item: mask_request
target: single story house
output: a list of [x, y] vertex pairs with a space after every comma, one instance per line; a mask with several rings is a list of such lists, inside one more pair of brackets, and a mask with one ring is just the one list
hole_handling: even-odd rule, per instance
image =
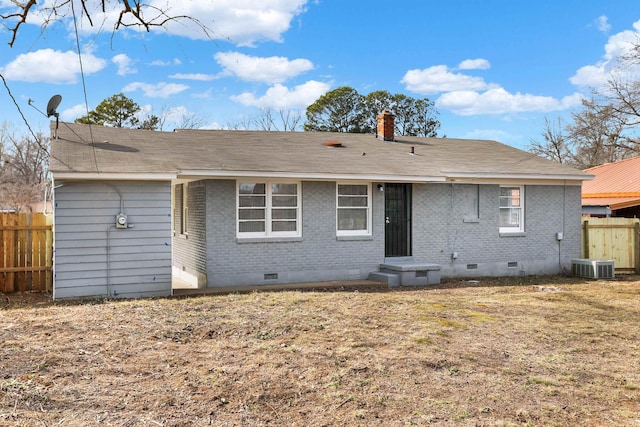
[[594, 175], [593, 180], [584, 183], [582, 189], [582, 197], [583, 215], [601, 217], [625, 217], [629, 218], [640, 217], [640, 156], [615, 162], [609, 163], [586, 169], [585, 172]]
[[54, 298], [93, 296], [128, 297], [171, 295], [173, 276], [202, 288], [361, 279], [383, 280], [392, 285], [437, 284], [441, 277], [465, 277], [552, 274], [569, 271], [571, 259], [580, 257], [581, 183], [591, 175], [494, 141], [394, 136], [393, 116], [387, 112], [379, 116], [378, 134], [204, 130], [181, 130], [162, 132], [62, 123], [53, 132], [50, 169], [54, 180], [54, 231], [55, 235]]

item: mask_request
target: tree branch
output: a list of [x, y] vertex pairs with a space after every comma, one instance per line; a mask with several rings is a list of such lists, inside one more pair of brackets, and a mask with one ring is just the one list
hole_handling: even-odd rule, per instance
[[0, 15], [4, 19], [19, 18], [18, 22], [16, 23], [15, 27], [9, 29], [12, 34], [11, 41], [8, 43], [11, 48], [15, 42], [17, 35], [18, 30], [20, 26], [26, 22], [27, 16], [31, 8], [36, 4], [36, 0], [30, 0], [26, 5], [20, 6], [22, 13], [18, 12], [6, 15]]
[[[120, 6], [113, 6], [113, 9], [120, 10], [116, 23], [114, 25], [114, 31], [122, 27], [142, 27], [148, 32], [154, 27], [161, 27], [172, 21], [186, 19], [196, 24], [204, 33], [207, 37], [211, 37], [211, 30], [196, 18], [188, 15], [182, 15], [172, 16], [168, 14], [169, 7], [164, 9], [136, 0], [119, 0], [114, 2]], [[14, 0], [16, 11], [12, 13], [4, 14], [0, 14], [0, 17], [6, 20], [16, 20], [15, 26], [10, 27], [5, 24], [11, 33], [11, 39], [8, 44], [12, 48], [17, 38], [18, 32], [22, 24], [26, 23], [28, 15], [32, 12], [32, 8], [37, 4], [37, 0], [29, 0], [26, 4], [21, 4]], [[50, 10], [53, 15], [62, 17], [67, 16], [63, 13], [59, 13], [60, 9], [69, 4], [73, 5], [73, 0], [54, 0], [50, 6], [45, 5], [44, 10]], [[88, 0], [80, 0], [84, 14], [88, 20], [90, 25], [93, 26], [93, 21], [87, 5]], [[107, 0], [100, 0], [102, 13], [106, 13], [107, 5]], [[147, 19], [144, 15], [145, 10], [150, 11], [153, 16]], [[133, 17], [133, 22], [125, 23], [127, 15]], [[43, 24], [46, 28], [47, 23]]]

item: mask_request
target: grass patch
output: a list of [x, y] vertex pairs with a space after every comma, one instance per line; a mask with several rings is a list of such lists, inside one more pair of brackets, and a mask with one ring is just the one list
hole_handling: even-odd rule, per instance
[[[457, 425], [636, 425], [640, 403], [640, 382], [635, 368], [640, 365], [640, 336], [639, 277], [631, 276], [609, 281], [588, 281], [563, 277], [451, 280], [430, 288], [359, 291], [309, 291], [259, 292], [174, 299], [49, 301], [46, 295], [9, 295], [0, 309], [0, 425]], [[553, 286], [558, 292], [543, 291]]]
[[528, 383], [532, 384], [536, 384], [548, 386], [553, 386], [557, 387], [560, 386], [560, 383], [554, 379], [546, 377], [532, 376], [528, 378]]

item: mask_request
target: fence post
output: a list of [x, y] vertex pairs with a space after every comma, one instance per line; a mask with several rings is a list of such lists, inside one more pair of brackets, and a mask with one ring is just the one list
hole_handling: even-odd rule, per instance
[[634, 227], [634, 241], [633, 248], [635, 252], [634, 261], [634, 270], [636, 274], [640, 274], [640, 222], [635, 222]]
[[589, 231], [588, 220], [584, 220], [583, 223], [583, 231], [582, 235], [583, 239], [583, 258], [589, 259]]

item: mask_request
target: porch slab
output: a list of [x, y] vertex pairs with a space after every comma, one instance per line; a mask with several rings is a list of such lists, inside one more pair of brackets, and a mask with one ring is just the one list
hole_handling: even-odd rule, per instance
[[399, 276], [399, 286], [420, 286], [440, 284], [441, 278], [441, 268], [440, 264], [401, 260], [403, 261], [387, 262], [380, 264], [380, 273], [394, 274]]
[[386, 262], [380, 265], [380, 270], [387, 270], [404, 272], [409, 271], [440, 271], [441, 267], [439, 264], [431, 263], [426, 263], [411, 261], [401, 261], [399, 262]]

